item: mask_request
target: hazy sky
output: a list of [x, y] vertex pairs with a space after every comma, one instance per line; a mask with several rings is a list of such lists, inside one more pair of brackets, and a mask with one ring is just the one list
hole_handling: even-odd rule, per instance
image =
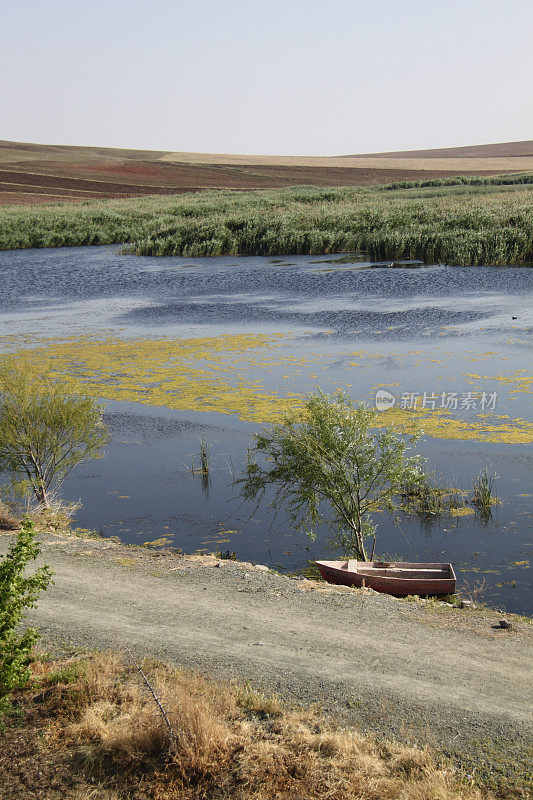
[[229, 0], [0, 0], [1, 61], [0, 138], [25, 141], [210, 152], [326, 155], [533, 139], [533, 0]]

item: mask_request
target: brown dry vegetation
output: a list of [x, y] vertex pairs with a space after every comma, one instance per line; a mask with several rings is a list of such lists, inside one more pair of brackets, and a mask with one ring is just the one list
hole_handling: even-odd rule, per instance
[[29, 518], [37, 531], [57, 531], [66, 532], [70, 531], [73, 514], [81, 507], [78, 503], [66, 503], [56, 497], [52, 496], [48, 507], [26, 501], [20, 502], [8, 502], [0, 500], [0, 531], [14, 531], [20, 529], [22, 518]]
[[17, 530], [20, 526], [20, 521], [4, 503], [0, 499], [0, 531], [6, 531]]
[[[143, 665], [165, 708], [174, 733], [172, 745], [167, 727], [136, 666], [116, 655], [93, 654], [54, 662], [43, 658], [34, 664], [34, 685], [14, 698], [20, 705], [18, 717], [4, 719], [0, 757], [0, 799], [43, 796], [50, 800], [67, 797], [79, 800], [157, 799], [228, 798], [243, 800], [334, 798], [340, 800], [481, 800], [495, 795], [474, 786], [471, 780], [447, 764], [441, 764], [431, 752], [406, 744], [382, 742], [351, 730], [331, 727], [317, 711], [284, 709], [278, 701], [246, 687], [215, 683], [199, 675], [144, 660]], [[507, 796], [525, 797], [518, 789]]]
[[[527, 143], [493, 146], [494, 151], [486, 151], [481, 147], [463, 154], [461, 148], [435, 152], [421, 151], [418, 162], [413, 153], [371, 156], [327, 157], [247, 156], [46, 145], [0, 141], [0, 204], [59, 202], [78, 202], [90, 199], [132, 197], [150, 194], [176, 194], [207, 189], [228, 189], [243, 190], [277, 188], [299, 185], [332, 186], [381, 184], [394, 181], [450, 177], [456, 175], [487, 175], [533, 169], [533, 148]], [[516, 144], [528, 145], [516, 151]]]

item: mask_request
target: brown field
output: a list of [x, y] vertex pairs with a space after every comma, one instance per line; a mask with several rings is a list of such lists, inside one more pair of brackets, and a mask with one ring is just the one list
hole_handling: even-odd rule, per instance
[[327, 157], [239, 155], [133, 150], [106, 148], [45, 145], [0, 141], [0, 204], [36, 203], [139, 196], [150, 194], [170, 194], [211, 189], [243, 190], [277, 188], [298, 185], [333, 186], [350, 185], [376, 185], [398, 180], [412, 180], [462, 175], [484, 175], [533, 170], [533, 141], [473, 147], [353, 156]]
[[360, 154], [359, 157], [416, 158], [488, 158], [529, 157], [533, 156], [533, 140], [523, 141], [458, 147], [377, 153], [369, 154]]

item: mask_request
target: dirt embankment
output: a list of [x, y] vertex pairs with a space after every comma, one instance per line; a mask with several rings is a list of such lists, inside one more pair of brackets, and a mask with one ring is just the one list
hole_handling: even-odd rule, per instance
[[[295, 580], [252, 565], [201, 557], [188, 557], [125, 546], [111, 541], [44, 534], [42, 559], [55, 570], [54, 584], [42, 597], [29, 619], [43, 631], [46, 641], [93, 649], [125, 646], [221, 677], [249, 680], [260, 689], [275, 692], [287, 700], [320, 704], [325, 710], [348, 722], [389, 737], [406, 736], [447, 752], [469, 769], [506, 771], [514, 775], [526, 774], [527, 742], [531, 727], [531, 623], [524, 619], [515, 620], [512, 630], [496, 630], [497, 611], [458, 610], [444, 604], [402, 601], [365, 591], [325, 586], [319, 588], [304, 580]], [[6, 552], [10, 536], [0, 535], [0, 552]]]

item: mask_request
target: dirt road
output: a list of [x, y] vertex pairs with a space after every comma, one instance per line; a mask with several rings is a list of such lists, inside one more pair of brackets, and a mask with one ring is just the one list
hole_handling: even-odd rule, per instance
[[[495, 612], [456, 609], [443, 604], [414, 602], [338, 587], [315, 589], [309, 582], [291, 579], [253, 566], [207, 558], [197, 559], [127, 547], [113, 542], [45, 534], [41, 560], [52, 565], [55, 583], [42, 597], [30, 617], [50, 642], [67, 642], [76, 647], [129, 647], [222, 677], [251, 681], [256, 687], [275, 692], [288, 700], [318, 704], [343, 720], [386, 736], [405, 736], [430, 743], [462, 762], [467, 770], [525, 773], [528, 736], [531, 732], [531, 624], [525, 619], [514, 620], [515, 631], [496, 630], [492, 626], [502, 615]], [[0, 536], [0, 552], [6, 552], [10, 536]]]

